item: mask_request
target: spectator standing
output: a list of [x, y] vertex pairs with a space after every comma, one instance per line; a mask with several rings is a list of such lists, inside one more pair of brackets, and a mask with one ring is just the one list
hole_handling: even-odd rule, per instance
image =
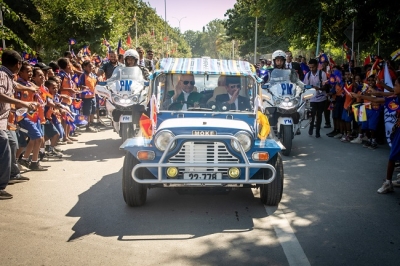
[[286, 51], [286, 68], [289, 69], [294, 69], [297, 73], [299, 77], [300, 80], [303, 80], [304, 78], [304, 74], [301, 68], [299, 63], [291, 61], [293, 60], [293, 58], [292, 53], [290, 51]]
[[318, 70], [318, 61], [315, 59], [310, 59], [309, 64], [310, 72], [307, 73], [304, 78], [304, 85], [311, 85], [316, 91], [316, 95], [310, 99], [311, 110], [311, 114], [312, 118], [309, 128], [309, 135], [312, 136], [313, 134], [315, 119], [316, 117], [316, 126], [315, 124], [316, 132], [316, 138], [320, 138], [320, 129], [322, 121], [322, 115], [325, 107], [325, 103], [327, 96], [325, 89], [325, 85], [327, 81], [327, 77], [325, 72], [321, 70]]
[[106, 63], [101, 66], [103, 67], [100, 67], [97, 73], [97, 76], [102, 76], [104, 73], [107, 80], [108, 79], [112, 76], [112, 74], [113, 72], [116, 67], [121, 65], [117, 58], [117, 54], [113, 51], [110, 51], [109, 54], [109, 61]]
[[11, 199], [13, 196], [5, 190], [10, 180], [12, 157], [9, 139], [7, 132], [7, 125], [12, 103], [20, 107], [24, 107], [33, 110], [37, 108], [37, 103], [31, 102], [24, 102], [17, 99], [13, 98], [14, 92], [16, 85], [13, 80], [13, 75], [18, 73], [22, 64], [22, 58], [16, 51], [10, 50], [5, 50], [1, 56], [2, 62], [2, 66], [0, 66], [0, 170], [0, 199]]

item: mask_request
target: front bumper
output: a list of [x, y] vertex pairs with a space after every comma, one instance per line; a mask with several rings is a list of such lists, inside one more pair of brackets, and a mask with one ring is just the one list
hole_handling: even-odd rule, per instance
[[[251, 163], [241, 145], [236, 137], [229, 135], [198, 136], [196, 135], [178, 135], [173, 138], [164, 152], [158, 162], [146, 163], [138, 163], [132, 170], [132, 177], [137, 183], [146, 184], [172, 184], [184, 186], [201, 185], [222, 185], [267, 184], [272, 183], [276, 175], [276, 170], [272, 165], [265, 163]], [[204, 141], [227, 140], [231, 140], [235, 141], [240, 149], [240, 153], [242, 158], [242, 163], [203, 163], [173, 163], [165, 162], [168, 155], [170, 147], [172, 146], [174, 142], [181, 139], [188, 141], [192, 140], [195, 141]], [[186, 168], [194, 167], [192, 168], [211, 168], [216, 167], [223, 168], [221, 167], [229, 168], [234, 167], [244, 169], [244, 177], [242, 176], [236, 179], [232, 178], [226, 179], [204, 179], [198, 180], [165, 178], [165, 169], [169, 167]], [[271, 169], [272, 175], [267, 179], [254, 179], [250, 178], [250, 168], [259, 169]], [[142, 179], [137, 176], [137, 171], [141, 168], [149, 169], [150, 168], [157, 168], [157, 179]]]

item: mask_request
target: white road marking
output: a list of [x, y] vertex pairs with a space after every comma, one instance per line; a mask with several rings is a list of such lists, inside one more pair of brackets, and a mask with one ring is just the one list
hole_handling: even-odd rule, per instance
[[283, 249], [290, 266], [309, 266], [310, 263], [303, 250], [297, 238], [285, 215], [281, 209], [274, 207], [270, 207], [264, 206], [279, 241]]

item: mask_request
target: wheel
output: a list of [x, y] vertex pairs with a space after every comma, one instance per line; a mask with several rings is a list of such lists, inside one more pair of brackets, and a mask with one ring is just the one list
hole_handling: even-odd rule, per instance
[[120, 129], [122, 140], [124, 143], [126, 139], [131, 138], [134, 136], [133, 128], [131, 123], [120, 123]]
[[[284, 179], [283, 164], [282, 159], [279, 153], [273, 157], [269, 163], [275, 167], [276, 171], [276, 176], [273, 182], [268, 184], [264, 184], [260, 185], [260, 199], [263, 204], [271, 206], [277, 206], [281, 200], [283, 192], [283, 183]], [[263, 179], [268, 179], [273, 173], [268, 169], [262, 169]]]
[[290, 154], [292, 146], [292, 141], [293, 137], [292, 126], [290, 125], [285, 125], [287, 126], [282, 126], [281, 131], [282, 139], [282, 143], [285, 147], [287, 149], [283, 150], [282, 149], [282, 154], [286, 156], [287, 156]]
[[[123, 171], [122, 188], [124, 200], [128, 206], [132, 207], [139, 206], [143, 205], [146, 201], [147, 195], [147, 185], [143, 184], [140, 184], [133, 180], [131, 173], [133, 167], [139, 163], [138, 161], [131, 153], [127, 152], [125, 156], [123, 167]], [[138, 176], [143, 176], [144, 170], [146, 170], [142, 168], [138, 170]]]

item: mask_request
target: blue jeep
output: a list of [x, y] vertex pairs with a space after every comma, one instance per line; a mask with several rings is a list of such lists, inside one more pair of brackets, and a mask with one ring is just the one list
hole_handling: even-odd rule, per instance
[[246, 61], [225, 60], [205, 58], [166, 58], [159, 62], [151, 78], [148, 100], [147, 111], [141, 116], [140, 125], [142, 137], [135, 137], [126, 140], [120, 148], [127, 150], [123, 167], [123, 197], [128, 206], [139, 206], [145, 204], [148, 187], [174, 188], [219, 187], [228, 190], [232, 188], [259, 188], [262, 203], [269, 205], [277, 205], [282, 198], [284, 177], [282, 160], [280, 154], [281, 148], [275, 140], [268, 135], [269, 127], [267, 119], [263, 113], [260, 92], [260, 81], [257, 77], [253, 66]]

